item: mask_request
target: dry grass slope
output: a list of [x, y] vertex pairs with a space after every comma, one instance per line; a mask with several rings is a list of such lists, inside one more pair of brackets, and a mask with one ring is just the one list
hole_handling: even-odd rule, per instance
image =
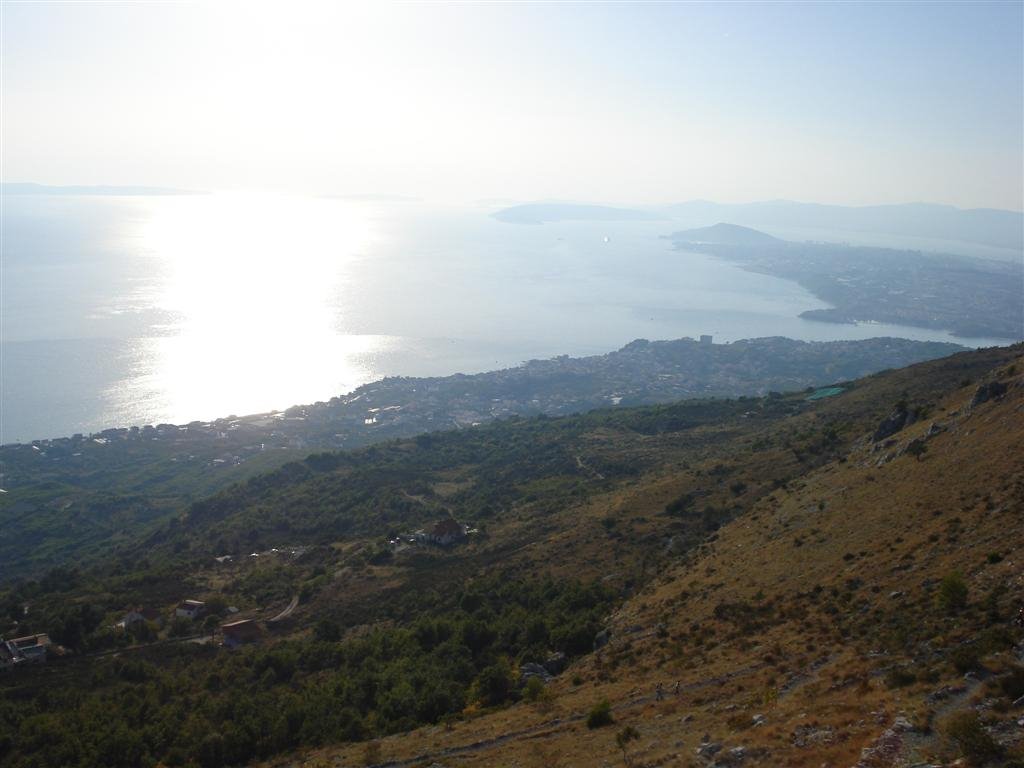
[[[931, 415], [896, 434], [890, 443], [875, 443], [865, 433], [848, 454], [770, 492], [694, 552], [672, 565], [610, 618], [611, 642], [554, 680], [545, 701], [469, 718], [449, 728], [434, 726], [381, 741], [292, 758], [289, 765], [530, 766], [660, 765], [878, 766], [950, 763], [972, 747], [944, 725], [955, 711], [978, 713], [985, 729], [1004, 745], [998, 765], [1021, 758], [1020, 712], [1008, 700], [1024, 647], [1011, 621], [1024, 586], [1024, 381], [1022, 364], [1002, 361], [986, 378], [1009, 386], [997, 400], [972, 405], [977, 383], [961, 387], [935, 403]], [[645, 478], [605, 504], [654, 511], [679, 489], [665, 476]], [[601, 699], [611, 701], [615, 724], [588, 730], [584, 714]], [[959, 572], [967, 589], [966, 606], [945, 605], [943, 578]], [[617, 745], [616, 734], [630, 725], [640, 737]], [[559, 551], [557, 542], [548, 542], [545, 552]], [[906, 451], [916, 441], [927, 449]]]

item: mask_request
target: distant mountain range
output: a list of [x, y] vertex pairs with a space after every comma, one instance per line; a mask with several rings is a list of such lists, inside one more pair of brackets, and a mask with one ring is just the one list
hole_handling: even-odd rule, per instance
[[951, 206], [919, 203], [857, 207], [803, 203], [782, 200], [741, 204], [723, 204], [705, 201], [693, 201], [669, 206], [661, 210], [678, 221], [692, 225], [702, 225], [712, 221], [725, 221], [753, 227], [808, 228], [884, 234], [959, 241], [1020, 250], [1024, 249], [1024, 212], [990, 209], [961, 209]]
[[101, 196], [155, 196], [196, 194], [192, 191], [161, 187], [96, 185], [55, 186], [32, 183], [23, 183], [5, 182], [0, 185], [0, 194], [7, 195], [78, 195]]
[[785, 229], [821, 229], [830, 233], [825, 239], [835, 239], [835, 232], [878, 234], [929, 239], [957, 241], [1005, 249], [1024, 250], [1024, 212], [990, 209], [961, 209], [951, 206], [920, 203], [855, 207], [794, 202], [782, 200], [739, 204], [726, 204], [699, 200], [659, 207], [630, 208], [554, 202], [518, 205], [496, 212], [494, 218], [511, 223], [538, 223], [568, 220], [599, 220], [612, 221], [669, 219], [684, 226], [701, 227], [720, 221], [751, 227]]
[[555, 203], [534, 203], [518, 205], [503, 209], [493, 214], [495, 218], [506, 223], [533, 224], [571, 220], [584, 221], [615, 221], [668, 219], [666, 215], [652, 211], [596, 205], [553, 202]]

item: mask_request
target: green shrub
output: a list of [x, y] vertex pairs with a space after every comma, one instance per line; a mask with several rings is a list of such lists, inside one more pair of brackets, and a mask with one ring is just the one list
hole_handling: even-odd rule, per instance
[[886, 672], [886, 685], [890, 688], [898, 688], [905, 687], [912, 684], [917, 681], [917, 677], [914, 672], [905, 667], [895, 667]]
[[591, 709], [587, 717], [586, 724], [589, 729], [594, 729], [609, 725], [615, 722], [611, 712], [611, 706], [608, 700], [602, 700]]
[[1008, 674], [999, 678], [998, 682], [1000, 689], [1005, 696], [1012, 701], [1024, 696], [1024, 666], [1014, 665]]
[[939, 587], [938, 600], [941, 607], [951, 612], [964, 608], [967, 603], [968, 587], [961, 572], [955, 571], [946, 575], [942, 580]]
[[950, 715], [942, 725], [941, 730], [944, 735], [956, 748], [963, 757], [973, 764], [978, 765], [1000, 757], [1002, 753], [1002, 748], [984, 728], [976, 713], [972, 711], [962, 711]]
[[545, 690], [545, 686], [542, 680], [537, 677], [530, 677], [523, 690], [523, 698], [529, 702], [536, 702], [541, 696]]
[[981, 650], [977, 644], [968, 644], [954, 649], [950, 654], [949, 658], [955, 669], [962, 674], [978, 668], [981, 660]]

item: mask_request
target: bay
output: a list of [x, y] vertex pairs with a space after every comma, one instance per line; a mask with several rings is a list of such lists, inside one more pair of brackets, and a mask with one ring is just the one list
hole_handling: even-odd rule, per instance
[[326, 399], [385, 376], [433, 376], [507, 368], [529, 359], [605, 353], [638, 338], [664, 339], [713, 334], [717, 343], [766, 335], [820, 341], [888, 336], [989, 346], [1000, 340], [954, 338], [943, 332], [878, 324], [836, 325], [800, 319], [800, 312], [827, 306], [793, 282], [751, 273], [704, 255], [675, 251], [664, 237], [675, 229], [671, 221], [563, 222], [531, 226], [498, 222], [487, 207], [303, 197], [248, 192], [157, 197], [4, 196], [3, 205], [0, 376], [0, 442], [24, 441], [120, 426], [173, 423], [260, 412]]

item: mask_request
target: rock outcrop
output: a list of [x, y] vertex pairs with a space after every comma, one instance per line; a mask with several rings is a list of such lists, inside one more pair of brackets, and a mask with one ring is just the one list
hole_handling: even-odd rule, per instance
[[872, 438], [875, 443], [886, 439], [896, 434], [916, 421], [915, 416], [904, 406], [899, 406], [879, 424]]
[[990, 381], [978, 387], [971, 401], [971, 406], [974, 407], [983, 403], [1002, 397], [1008, 390], [1008, 384], [998, 381]]

